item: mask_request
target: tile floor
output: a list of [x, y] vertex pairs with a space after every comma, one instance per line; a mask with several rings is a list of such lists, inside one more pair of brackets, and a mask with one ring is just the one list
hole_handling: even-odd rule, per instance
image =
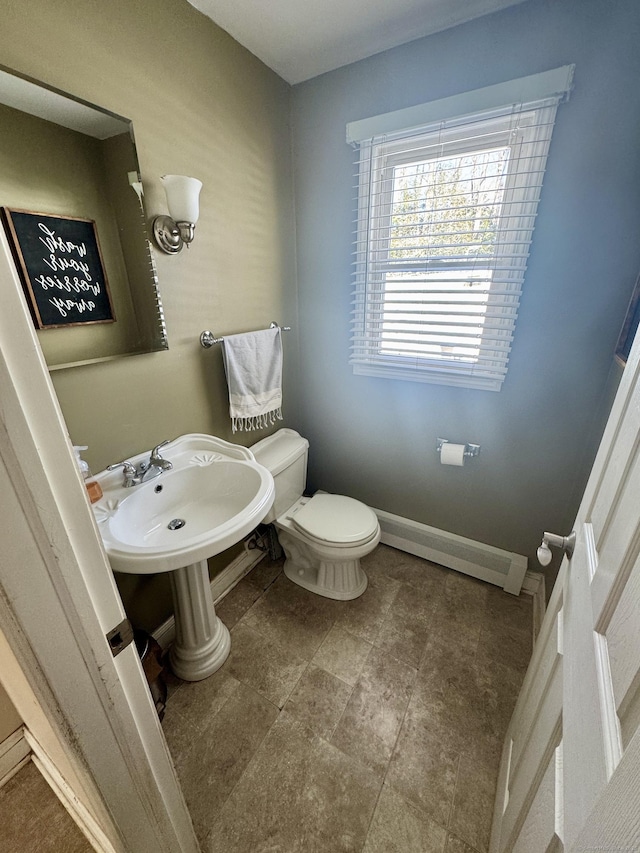
[[92, 853], [93, 849], [34, 764], [30, 761], [0, 789], [0, 852], [5, 853]]
[[362, 563], [370, 579], [367, 591], [356, 601], [338, 602], [313, 595], [291, 583], [281, 571], [282, 563], [263, 560], [216, 608], [231, 631], [232, 651], [223, 668], [204, 682], [186, 684], [170, 678], [170, 693], [163, 725], [203, 851], [217, 853], [483, 853], [487, 851], [501, 744], [531, 651], [532, 598], [510, 596], [499, 589], [382, 545]]

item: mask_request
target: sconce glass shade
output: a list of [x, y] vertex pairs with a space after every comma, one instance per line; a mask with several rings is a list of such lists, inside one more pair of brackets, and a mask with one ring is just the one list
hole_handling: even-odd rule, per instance
[[164, 187], [170, 216], [176, 222], [186, 222], [194, 224], [199, 220], [199, 196], [202, 186], [202, 182], [196, 178], [177, 175], [166, 175], [161, 177], [161, 181]]

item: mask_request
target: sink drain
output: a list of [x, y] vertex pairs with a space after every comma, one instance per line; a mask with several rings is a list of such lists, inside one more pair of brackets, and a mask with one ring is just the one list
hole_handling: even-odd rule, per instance
[[178, 530], [185, 526], [186, 522], [184, 519], [176, 518], [169, 522], [167, 526], [168, 530]]

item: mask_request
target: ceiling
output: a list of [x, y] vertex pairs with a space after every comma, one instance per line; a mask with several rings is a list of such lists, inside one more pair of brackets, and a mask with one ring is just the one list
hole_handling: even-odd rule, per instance
[[521, 0], [188, 0], [191, 4], [210, 18], [288, 82], [294, 84], [399, 45], [525, 1]]

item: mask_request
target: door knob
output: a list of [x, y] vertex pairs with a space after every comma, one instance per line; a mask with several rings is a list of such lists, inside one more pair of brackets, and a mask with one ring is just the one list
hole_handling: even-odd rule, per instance
[[561, 548], [565, 553], [570, 561], [575, 548], [576, 538], [575, 530], [567, 536], [562, 536], [555, 534], [546, 532], [544, 533], [541, 545], [537, 550], [537, 558], [541, 565], [546, 566], [551, 562], [552, 556], [550, 546]]

